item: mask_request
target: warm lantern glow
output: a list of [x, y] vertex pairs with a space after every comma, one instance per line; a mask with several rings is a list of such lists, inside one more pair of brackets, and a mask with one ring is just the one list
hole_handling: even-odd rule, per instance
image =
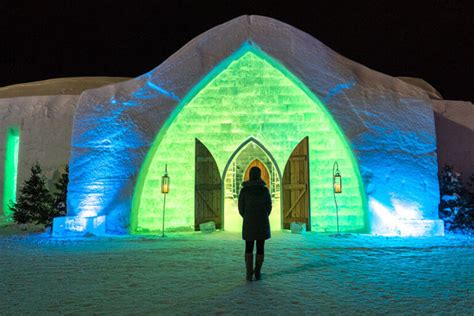
[[339, 170], [339, 166], [336, 160], [333, 165], [333, 187], [334, 193], [342, 193], [342, 178]]
[[169, 189], [170, 179], [167, 173], [167, 164], [165, 167], [165, 174], [162, 176], [161, 191], [164, 195], [165, 194], [169, 193]]
[[165, 176], [163, 178], [162, 191], [162, 193], [166, 194], [169, 193], [169, 183], [165, 183], [169, 181], [169, 177]]
[[342, 178], [338, 170], [337, 172], [336, 170], [336, 174], [334, 176], [334, 192], [337, 193], [342, 193]]

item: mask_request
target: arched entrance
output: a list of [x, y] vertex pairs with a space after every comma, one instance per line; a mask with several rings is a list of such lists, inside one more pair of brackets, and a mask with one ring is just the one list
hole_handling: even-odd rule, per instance
[[[237, 188], [243, 180], [227, 176], [233, 172], [232, 161], [243, 148], [242, 143], [251, 135], [256, 135], [261, 143], [254, 141], [269, 157], [274, 157], [273, 166], [285, 166], [293, 150], [303, 138], [308, 137], [309, 175], [307, 192], [312, 192], [309, 201], [311, 212], [311, 230], [318, 232], [333, 232], [337, 230], [332, 187], [332, 166], [336, 159], [344, 178], [344, 191], [339, 197], [339, 225], [342, 232], [366, 231], [367, 226], [365, 194], [357, 163], [343, 132], [320, 100], [296, 77], [277, 61], [256, 47], [246, 45], [220, 64], [195, 86], [175, 109], [155, 138], [139, 174], [133, 199], [130, 220], [130, 229], [132, 233], [160, 232], [162, 223], [162, 213], [157, 211], [157, 206], [163, 204], [163, 196], [160, 191], [160, 183], [165, 165], [172, 180], [171, 189], [166, 201], [166, 228], [170, 230], [189, 230], [195, 228], [195, 150], [197, 137], [210, 150], [220, 172], [224, 199], [235, 199], [238, 194]], [[304, 196], [296, 203], [301, 192], [295, 189], [295, 206], [288, 215], [293, 220], [301, 217], [297, 211]], [[280, 181], [271, 181], [270, 185], [275, 199], [280, 197]], [[222, 227], [227, 230], [229, 222], [228, 217], [222, 216]], [[280, 209], [278, 211], [278, 224], [272, 226], [275, 230], [281, 227]], [[274, 202], [273, 216], [280, 205]], [[257, 157], [251, 157], [247, 164], [251, 163]], [[265, 164], [271, 173], [272, 165]], [[283, 179], [278, 171], [278, 180]], [[234, 190], [227, 189], [234, 184]], [[234, 213], [239, 221], [238, 212]]]
[[261, 177], [262, 179], [265, 183], [268, 188], [270, 185], [270, 173], [268, 170], [266, 165], [258, 159], [255, 159], [248, 165], [244, 174], [244, 181], [248, 181], [250, 178], [250, 171], [252, 167], [256, 167], [260, 169], [261, 173]]
[[242, 182], [248, 180], [250, 167], [256, 166], [260, 168], [262, 172], [262, 178], [266, 183], [272, 197], [272, 211], [270, 217], [270, 225], [272, 230], [281, 230], [280, 185], [280, 173], [277, 165], [271, 154], [267, 151], [263, 145], [254, 138], [250, 138], [240, 146], [231, 156], [225, 169], [223, 174], [224, 184], [224, 229], [227, 231], [233, 231], [240, 232], [242, 228], [242, 219], [238, 211], [238, 195], [242, 186]]
[[[238, 211], [238, 196], [243, 182], [248, 181], [251, 167], [258, 167], [261, 171], [261, 177], [271, 194], [273, 207], [270, 219], [272, 230], [289, 229], [292, 222], [301, 222], [306, 223], [306, 227], [310, 231], [310, 210], [308, 138], [307, 136], [295, 147], [286, 164], [281, 185], [279, 179], [280, 179], [276, 164], [268, 151], [264, 150], [255, 139], [249, 139], [236, 150], [230, 159], [226, 170], [223, 176], [224, 186], [215, 160], [205, 145], [196, 138], [195, 147], [195, 231], [199, 230], [199, 224], [210, 221], [215, 221], [217, 230], [223, 228], [223, 217], [225, 218], [227, 231], [241, 231], [242, 220]], [[279, 212], [281, 205], [283, 212]]]

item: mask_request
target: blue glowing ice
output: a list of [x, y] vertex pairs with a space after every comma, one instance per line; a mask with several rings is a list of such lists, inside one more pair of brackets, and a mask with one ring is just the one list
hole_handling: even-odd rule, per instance
[[295, 74], [314, 95], [321, 96], [328, 110], [341, 128], [357, 160], [367, 198], [373, 233], [391, 235], [418, 235], [441, 234], [437, 214], [439, 195], [434, 117], [430, 99], [424, 92], [397, 79], [378, 73], [342, 57], [308, 35], [288, 25], [269, 18], [253, 16], [251, 20], [243, 16], [213, 29], [196, 38], [154, 70], [136, 79], [115, 85], [92, 90], [83, 93], [76, 111], [72, 141], [68, 203], [68, 216], [107, 216], [106, 225], [109, 233], [128, 233], [132, 198], [139, 172], [145, 157], [159, 130], [167, 127], [167, 120], [184, 97], [210, 72], [223, 60], [250, 41]]

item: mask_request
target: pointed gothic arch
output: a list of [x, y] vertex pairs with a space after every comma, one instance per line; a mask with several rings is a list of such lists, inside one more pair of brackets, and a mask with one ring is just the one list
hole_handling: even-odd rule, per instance
[[[252, 44], [248, 43], [221, 63], [190, 91], [175, 109], [157, 135], [141, 169], [133, 198], [131, 217], [131, 233], [154, 231], [161, 221], [161, 216], [154, 211], [162, 198], [157, 187], [164, 164], [168, 162], [168, 171], [174, 180], [167, 202], [167, 226], [179, 229], [194, 227], [193, 202], [195, 143], [195, 138], [202, 140], [213, 154], [219, 168], [225, 176], [236, 147], [245, 146], [246, 141], [255, 141], [266, 152], [270, 153], [281, 180], [280, 166], [284, 166], [293, 149], [303, 137], [308, 136], [312, 140], [308, 149], [311, 158], [309, 162], [311, 199], [311, 228], [315, 231], [334, 231], [336, 226], [333, 216], [331, 186], [326, 185], [331, 178], [330, 170], [335, 156], [339, 161], [348, 188], [341, 197], [345, 201], [340, 209], [341, 231], [367, 231], [367, 220], [365, 195], [358, 166], [349, 144], [342, 131], [319, 99], [297, 78], [278, 62]], [[272, 121], [277, 116], [278, 121]]]
[[254, 143], [261, 149], [265, 152], [265, 153], [270, 159], [275, 167], [278, 174], [279, 178], [281, 178], [281, 174], [280, 169], [275, 159], [268, 149], [258, 140], [254, 137], [250, 136], [236, 148], [228, 159], [223, 171], [222, 176], [224, 178], [230, 165], [234, 158], [238, 155], [240, 151], [246, 147], [249, 144], [253, 142]]
[[[223, 200], [223, 226], [226, 231], [233, 231], [237, 232], [241, 230], [242, 226], [242, 219], [238, 213], [237, 202], [237, 198], [240, 191], [242, 182], [244, 182], [245, 174], [248, 170], [250, 164], [256, 160], [261, 162], [263, 167], [268, 174], [269, 179], [276, 175], [274, 182], [268, 181], [267, 186], [270, 191], [274, 205], [273, 210], [270, 216], [270, 225], [272, 230], [281, 230], [280, 198], [281, 192], [279, 183], [281, 182], [280, 169], [275, 159], [271, 153], [262, 143], [254, 137], [249, 137], [237, 147], [228, 159], [222, 175], [223, 182], [226, 186], [235, 180], [234, 194], [230, 195], [225, 192]], [[275, 180], [278, 182], [278, 187], [269, 187], [274, 184]], [[230, 188], [225, 188], [226, 192]]]
[[267, 187], [270, 187], [271, 183], [271, 179], [270, 174], [271, 176], [271, 172], [268, 167], [263, 161], [258, 158], [255, 158], [247, 164], [247, 165], [244, 169], [244, 175], [243, 180], [245, 181], [249, 180], [250, 173], [250, 169], [253, 167], [257, 167], [260, 169], [261, 173], [261, 177], [262, 179], [265, 183]]

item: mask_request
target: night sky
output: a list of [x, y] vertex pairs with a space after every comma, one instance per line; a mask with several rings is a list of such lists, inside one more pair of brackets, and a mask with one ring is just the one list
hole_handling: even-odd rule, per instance
[[409, 76], [423, 78], [435, 87], [447, 99], [474, 101], [473, 77], [474, 1], [360, 1], [258, 1], [219, 1], [217, 5], [204, 5], [205, 1], [140, 1], [136, 0], [118, 1], [19, 1], [1, 0], [0, 5], [0, 86], [61, 77], [90, 76], [113, 76], [136, 77], [154, 68], [194, 37], [217, 25], [244, 14], [257, 14], [275, 18], [292, 25], [312, 35], [337, 52], [372, 69], [394, 76]]

